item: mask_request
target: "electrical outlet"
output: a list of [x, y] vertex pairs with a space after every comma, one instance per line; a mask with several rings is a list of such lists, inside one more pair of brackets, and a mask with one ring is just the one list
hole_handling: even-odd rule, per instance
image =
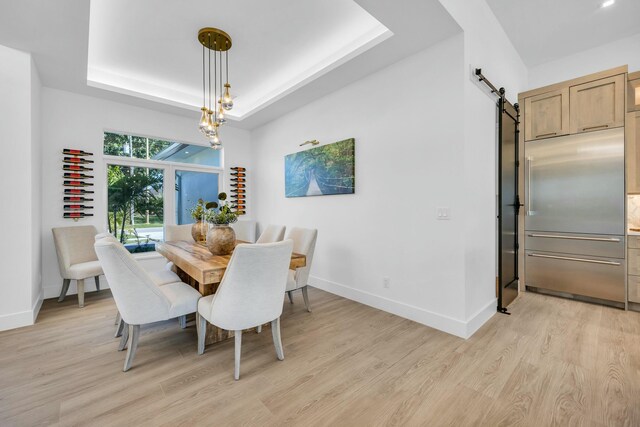
[[386, 288], [390, 288], [390, 278], [388, 277], [384, 277], [383, 280], [383, 287]]
[[450, 218], [450, 209], [447, 207], [437, 207], [436, 210], [436, 218], [439, 220], [449, 220]]

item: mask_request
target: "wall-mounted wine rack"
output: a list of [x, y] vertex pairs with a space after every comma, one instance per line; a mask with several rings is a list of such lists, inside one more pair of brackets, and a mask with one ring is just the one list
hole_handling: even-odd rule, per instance
[[92, 174], [93, 168], [89, 166], [95, 162], [89, 158], [94, 154], [80, 150], [64, 148], [63, 151], [63, 175], [64, 179], [63, 184], [64, 189], [63, 208], [63, 218], [77, 221], [82, 218], [93, 216], [93, 214], [85, 211], [93, 209], [93, 206], [86, 204], [94, 200], [91, 195], [95, 191], [88, 189], [93, 187], [93, 182], [88, 180], [95, 178]]
[[232, 172], [231, 173], [231, 202], [233, 211], [240, 215], [246, 215], [246, 199], [247, 195], [246, 178], [246, 169], [243, 167], [231, 167]]

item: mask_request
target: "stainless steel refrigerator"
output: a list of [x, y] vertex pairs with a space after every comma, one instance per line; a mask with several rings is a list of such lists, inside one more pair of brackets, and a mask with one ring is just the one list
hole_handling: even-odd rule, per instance
[[598, 300], [625, 302], [625, 195], [624, 128], [614, 129], [535, 141], [529, 141], [525, 143], [525, 266], [527, 288], [552, 291], [556, 293], [576, 295]]

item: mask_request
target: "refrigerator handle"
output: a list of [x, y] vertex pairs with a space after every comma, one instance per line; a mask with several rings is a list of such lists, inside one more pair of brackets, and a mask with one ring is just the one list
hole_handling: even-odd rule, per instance
[[528, 157], [526, 158], [527, 180], [526, 178], [527, 184], [527, 204], [526, 209], [527, 207], [526, 215], [531, 216], [536, 213], [532, 210], [531, 199], [531, 188], [532, 190], [531, 175], [532, 163], [533, 157]]
[[597, 260], [581, 258], [571, 257], [562, 256], [548, 255], [533, 253], [526, 254], [530, 257], [546, 258], [551, 259], [564, 260], [589, 263], [617, 266], [623, 265], [619, 262]]

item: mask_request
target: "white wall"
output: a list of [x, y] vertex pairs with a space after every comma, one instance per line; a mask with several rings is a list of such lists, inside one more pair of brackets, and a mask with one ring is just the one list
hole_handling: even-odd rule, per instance
[[[460, 163], [464, 142], [460, 114], [463, 97], [463, 38], [458, 35], [320, 99], [252, 132], [256, 216], [262, 226], [272, 223], [318, 228], [319, 233], [311, 280], [312, 285], [415, 320], [458, 335], [465, 335], [464, 294], [464, 181]], [[306, 140], [317, 139], [324, 144], [353, 137], [356, 142], [356, 194], [301, 198], [284, 198], [284, 156], [300, 150], [298, 145]], [[451, 221], [437, 221], [435, 213], [438, 206], [451, 207]], [[383, 288], [383, 276], [391, 279], [390, 289]]]
[[[51, 227], [75, 225], [74, 221], [63, 219], [62, 148], [76, 148], [94, 153], [94, 217], [79, 220], [78, 225], [93, 224], [100, 230], [106, 230], [107, 219], [105, 202], [106, 198], [106, 182], [100, 178], [106, 176], [106, 168], [102, 154], [103, 134], [105, 130], [170, 139], [196, 144], [208, 144], [197, 130], [198, 112], [192, 118], [163, 113], [119, 103], [43, 87], [42, 96], [42, 125], [44, 163], [42, 173], [43, 205], [46, 210], [42, 217], [42, 267], [45, 299], [59, 295], [62, 282], [58, 267], [51, 231]], [[251, 215], [252, 206], [251, 155], [248, 131], [227, 126], [223, 128], [225, 165], [242, 165], [248, 167], [248, 215]], [[93, 282], [89, 280], [85, 284], [87, 292], [95, 289]], [[224, 188], [228, 190], [228, 173], [224, 173]], [[75, 282], [71, 283], [69, 294], [76, 293]]]
[[464, 219], [465, 254], [465, 314], [470, 323], [469, 334], [473, 332], [495, 313], [496, 305], [495, 285], [496, 271], [496, 170], [497, 164], [496, 97], [491, 95], [483, 83], [479, 83], [472, 70], [480, 67], [484, 74], [494, 85], [505, 88], [507, 99], [517, 103], [517, 94], [525, 88], [527, 79], [527, 68], [491, 10], [484, 0], [469, 1], [465, 0], [439, 0], [464, 31], [465, 61], [464, 92], [464, 163], [465, 185], [464, 194], [466, 215]]
[[32, 208], [31, 229], [32, 246], [31, 250], [32, 270], [32, 306], [37, 306], [36, 315], [43, 298], [41, 266], [42, 262], [41, 224], [42, 220], [42, 187], [40, 184], [42, 181], [42, 152], [41, 129], [41, 84], [38, 71], [32, 58], [31, 60], [31, 134], [31, 204]]
[[534, 67], [529, 70], [529, 79], [527, 89], [532, 89], [567, 80], [623, 65], [629, 65], [629, 72], [640, 71], [640, 34], [622, 39], [588, 50]]
[[3, 154], [0, 158], [0, 176], [3, 184], [0, 188], [0, 196], [5, 204], [0, 211], [0, 220], [3, 243], [0, 255], [2, 276], [0, 283], [0, 330], [8, 329], [32, 324], [41, 300], [40, 289], [40, 268], [37, 262], [39, 251], [39, 235], [33, 235], [38, 233], [40, 220], [39, 203], [39, 189], [33, 185], [38, 176], [40, 143], [36, 126], [32, 125], [33, 118], [37, 118], [39, 91], [39, 80], [29, 54], [0, 46], [0, 141], [2, 145]]

